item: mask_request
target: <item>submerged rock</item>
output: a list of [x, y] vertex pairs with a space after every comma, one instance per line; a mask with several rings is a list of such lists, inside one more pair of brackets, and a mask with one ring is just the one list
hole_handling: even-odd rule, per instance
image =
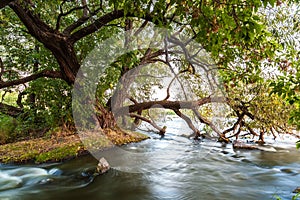
[[295, 193], [300, 193], [300, 187], [298, 187], [292, 192]]
[[110, 168], [110, 166], [106, 159], [102, 157], [99, 161], [99, 162], [96, 169], [96, 173], [101, 174], [103, 174], [107, 172]]

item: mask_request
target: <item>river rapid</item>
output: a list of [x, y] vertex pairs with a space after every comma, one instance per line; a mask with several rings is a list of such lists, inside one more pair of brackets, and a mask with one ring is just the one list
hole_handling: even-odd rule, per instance
[[272, 147], [267, 145], [264, 151], [258, 150], [233, 150], [232, 144], [222, 145], [212, 140], [195, 141], [187, 137], [189, 130], [183, 128], [179, 119], [173, 119], [168, 126], [168, 130], [165, 137], [161, 138], [156, 134], [149, 133], [152, 138], [136, 144], [129, 144], [122, 147], [102, 151], [96, 156], [105, 157], [113, 168], [104, 175], [94, 176], [93, 172], [97, 163], [97, 159], [90, 155], [62, 163], [54, 163], [50, 164], [18, 166], [10, 165], [0, 165], [0, 200], [28, 200], [37, 199], [41, 200], [52, 199], [72, 200], [79, 199], [85, 200], [89, 199], [110, 200], [175, 200], [228, 199], [232, 200], [243, 199], [275, 199], [279, 197], [283, 199], [291, 199], [293, 195], [292, 191], [300, 184], [300, 150], [296, 150], [294, 141], [287, 136], [284, 141], [269, 141]]

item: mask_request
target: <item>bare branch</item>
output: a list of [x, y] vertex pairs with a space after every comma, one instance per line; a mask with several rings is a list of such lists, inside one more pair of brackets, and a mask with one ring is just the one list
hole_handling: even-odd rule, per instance
[[161, 128], [161, 127], [158, 126], [155, 122], [148, 119], [140, 115], [134, 113], [130, 113], [129, 115], [130, 117], [137, 118], [146, 122], [152, 125], [155, 129], [159, 130], [159, 134], [162, 135], [164, 135], [166, 130], [166, 127]]
[[192, 109], [195, 115], [196, 115], [200, 122], [205, 124], [212, 128], [212, 130], [218, 134], [219, 136], [220, 137], [224, 139], [225, 138], [223, 133], [219, 130], [218, 129], [212, 122], [205, 118], [199, 113], [197, 109], [194, 108]]
[[0, 112], [10, 116], [12, 117], [16, 117], [20, 114], [22, 113], [22, 109], [9, 105], [2, 103], [0, 103]]
[[185, 120], [188, 125], [193, 131], [195, 135], [195, 139], [198, 139], [200, 136], [200, 132], [193, 124], [190, 118], [182, 113], [181, 113], [179, 109], [173, 109], [174, 112], [180, 117], [184, 120]]
[[216, 97], [212, 98], [210, 97], [206, 97], [196, 101], [169, 101], [165, 100], [159, 101], [152, 101], [139, 103], [132, 105], [122, 107], [116, 110], [115, 113], [116, 116], [123, 114], [121, 113], [126, 113], [126, 111], [129, 111], [129, 113], [133, 113], [138, 111], [141, 110], [145, 110], [149, 109], [155, 105], [159, 105], [166, 109], [171, 109], [169, 110], [178, 109], [192, 109], [205, 104], [214, 102], [225, 103], [229, 100], [223, 97]]
[[[57, 18], [56, 26], [56, 30], [59, 30], [60, 26], [60, 22], [61, 18], [68, 15], [77, 10], [79, 10], [84, 9], [85, 11], [86, 6], [83, 6], [75, 7], [69, 10], [68, 12], [64, 13], [62, 7], [62, 5], [66, 2], [64, 1], [60, 6], [60, 13]], [[83, 15], [82, 19], [83, 18], [87, 18], [88, 17], [87, 15]]]
[[[77, 31], [71, 35], [71, 42], [74, 43], [84, 37], [88, 35], [93, 33], [101, 28], [110, 22], [111, 22], [114, 20], [124, 17], [135, 17], [136, 15], [136, 13], [132, 13], [128, 12], [125, 16], [124, 10], [115, 10], [111, 12], [104, 15], [100, 17], [91, 24]], [[143, 17], [144, 20], [151, 21], [154, 23], [158, 23], [157, 20], [155, 22], [150, 14], [145, 14]]]
[[43, 71], [37, 73], [26, 77], [11, 81], [5, 82], [0, 82], [0, 89], [7, 87], [23, 84], [42, 77], [54, 78], [58, 78], [62, 79], [63, 78], [60, 72], [58, 71], [47, 70], [43, 70]]
[[12, 2], [16, 0], [1, 0], [0, 3], [0, 9], [1, 9], [8, 5]]
[[231, 131], [235, 132], [234, 131], [239, 124], [240, 126], [245, 115], [244, 111], [243, 113], [238, 116], [238, 120], [236, 121], [232, 127], [224, 131], [223, 132], [224, 136], [226, 133], [232, 132]]

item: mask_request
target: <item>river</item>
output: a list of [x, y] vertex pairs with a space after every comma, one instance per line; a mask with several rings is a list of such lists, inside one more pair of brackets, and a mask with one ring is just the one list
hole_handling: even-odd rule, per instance
[[129, 144], [119, 148], [103, 151], [97, 156], [104, 156], [112, 166], [111, 170], [104, 175], [96, 176], [91, 175], [98, 161], [92, 156], [85, 156], [62, 163], [55, 163], [36, 166], [36, 165], [15, 166], [11, 165], [0, 165], [0, 200], [30, 200], [35, 199], [44, 200], [48, 199], [77, 200], [95, 199], [104, 200], [175, 200], [228, 199], [232, 200], [243, 199], [274, 199], [278, 196], [282, 199], [291, 199], [293, 195], [292, 191], [300, 184], [300, 151], [295, 149], [294, 141], [287, 139], [283, 141], [271, 141], [276, 150], [267, 146], [266, 151], [252, 150], [233, 150], [231, 144], [224, 146], [211, 140], [207, 140], [196, 142], [187, 137], [188, 131], [176, 119], [170, 122], [173, 128], [169, 128], [164, 139], [155, 134], [150, 134], [151, 139], [135, 144]]

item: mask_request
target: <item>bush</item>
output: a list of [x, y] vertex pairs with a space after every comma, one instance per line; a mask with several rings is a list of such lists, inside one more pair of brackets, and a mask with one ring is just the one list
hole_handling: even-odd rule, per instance
[[17, 124], [17, 120], [11, 117], [0, 113], [0, 144], [3, 144], [9, 142], [11, 140], [15, 139], [14, 132], [16, 128]]

